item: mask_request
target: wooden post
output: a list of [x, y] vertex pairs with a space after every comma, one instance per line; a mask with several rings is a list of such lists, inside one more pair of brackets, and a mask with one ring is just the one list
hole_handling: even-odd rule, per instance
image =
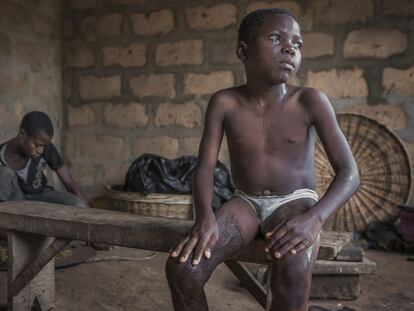
[[227, 266], [238, 279], [241, 283], [264, 309], [266, 306], [266, 289], [256, 278], [244, 265], [234, 260], [229, 260], [225, 262]]
[[8, 231], [8, 249], [9, 253], [8, 266], [8, 311], [31, 311], [35, 298], [37, 299], [42, 311], [46, 311], [53, 308], [55, 294], [54, 263], [54, 259], [50, 260], [32, 280], [15, 296], [11, 295], [14, 281], [21, 272], [24, 269], [31, 264], [45, 244], [50, 244], [50, 238], [24, 233]]

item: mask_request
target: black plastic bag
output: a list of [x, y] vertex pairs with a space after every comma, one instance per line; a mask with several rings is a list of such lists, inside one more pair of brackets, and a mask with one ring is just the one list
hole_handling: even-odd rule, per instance
[[369, 224], [367, 228], [365, 233], [365, 237], [368, 241], [370, 248], [377, 249], [385, 251], [396, 251], [400, 252], [404, 251], [404, 242], [401, 234], [398, 229], [396, 225], [390, 222], [385, 221], [383, 222], [378, 222]]
[[[135, 160], [131, 165], [127, 173], [124, 186], [124, 190], [129, 191], [134, 191], [146, 193], [190, 194], [192, 193], [192, 178], [197, 162], [197, 158], [192, 156], [185, 156], [171, 160], [160, 156], [149, 154], [144, 154]], [[224, 164], [218, 161], [214, 171], [214, 192], [212, 206], [214, 212], [225, 202], [230, 199], [234, 191], [230, 175]]]

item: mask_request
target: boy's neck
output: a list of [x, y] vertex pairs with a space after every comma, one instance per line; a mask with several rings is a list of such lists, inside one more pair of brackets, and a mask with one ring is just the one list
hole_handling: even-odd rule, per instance
[[7, 155], [13, 157], [14, 159], [14, 157], [22, 159], [28, 159], [28, 156], [24, 153], [19, 144], [18, 139], [16, 136], [7, 143]]
[[259, 102], [269, 103], [270, 104], [274, 104], [276, 98], [276, 102], [278, 102], [283, 99], [284, 99], [287, 93], [287, 84], [283, 83], [275, 85], [268, 86], [263, 84], [258, 81], [257, 82], [253, 81], [249, 81], [246, 83], [246, 87], [249, 97], [255, 98], [259, 100]]

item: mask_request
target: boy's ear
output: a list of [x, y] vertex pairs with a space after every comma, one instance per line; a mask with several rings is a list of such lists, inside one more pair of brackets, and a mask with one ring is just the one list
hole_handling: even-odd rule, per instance
[[237, 50], [237, 52], [236, 50], [238, 58], [242, 61], [245, 61], [247, 58], [247, 47], [246, 43], [242, 41], [238, 41]]
[[26, 133], [24, 129], [23, 128], [19, 128], [18, 136], [23, 137], [24, 137]]

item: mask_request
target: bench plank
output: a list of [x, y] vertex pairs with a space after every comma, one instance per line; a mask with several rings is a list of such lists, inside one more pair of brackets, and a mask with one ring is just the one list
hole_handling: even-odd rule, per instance
[[17, 231], [72, 240], [83, 240], [158, 251], [168, 252], [171, 246], [175, 244], [181, 236], [187, 232], [193, 222], [188, 220], [172, 219], [153, 217], [145, 217], [119, 212], [88, 208], [80, 208], [48, 203], [23, 201], [19, 202], [5, 202], [0, 204], [0, 228]]
[[[82, 240], [164, 252], [168, 252], [189, 229], [194, 222], [189, 220], [155, 217], [145, 217], [128, 213], [90, 208], [86, 209], [56, 204], [30, 201], [12, 202], [5, 202], [0, 204], [0, 228], [72, 240]], [[326, 253], [328, 257], [335, 256], [350, 239], [350, 235], [346, 233], [323, 232], [318, 259], [329, 259], [322, 255]], [[238, 259], [242, 261], [257, 263], [267, 263], [263, 240], [257, 238], [243, 250]]]

